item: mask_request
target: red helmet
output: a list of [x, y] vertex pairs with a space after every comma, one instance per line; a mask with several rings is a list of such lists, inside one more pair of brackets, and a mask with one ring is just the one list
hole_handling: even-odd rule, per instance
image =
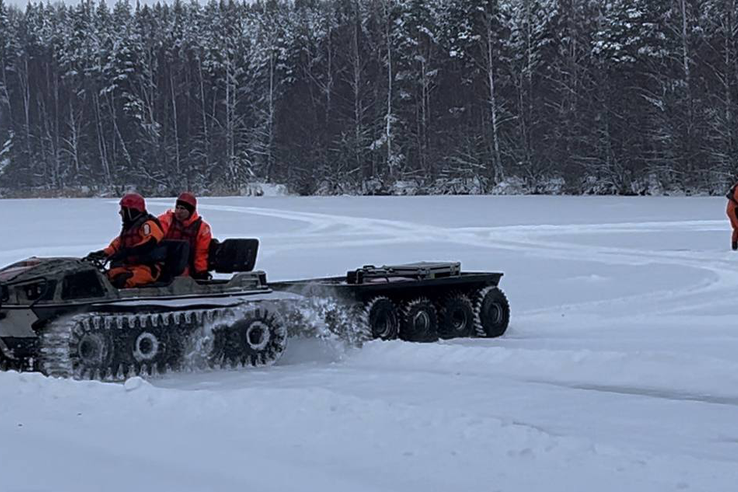
[[177, 199], [177, 203], [181, 203], [187, 205], [189, 205], [188, 209], [192, 212], [196, 209], [197, 205], [197, 200], [193, 193], [187, 192], [182, 192]]
[[145, 199], [140, 195], [136, 193], [129, 193], [124, 195], [120, 201], [120, 206], [128, 208], [142, 212], [146, 211]]

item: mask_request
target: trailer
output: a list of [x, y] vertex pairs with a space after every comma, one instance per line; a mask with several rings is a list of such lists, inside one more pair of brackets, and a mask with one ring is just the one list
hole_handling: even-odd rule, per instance
[[273, 290], [291, 292], [305, 297], [316, 307], [323, 307], [322, 316], [330, 330], [340, 334], [350, 325], [367, 339], [402, 340], [422, 342], [464, 337], [498, 337], [504, 334], [509, 324], [510, 314], [509, 302], [499, 286], [502, 272], [462, 272], [460, 262], [418, 262], [398, 265], [380, 266], [368, 265], [349, 271], [343, 276], [268, 283]]

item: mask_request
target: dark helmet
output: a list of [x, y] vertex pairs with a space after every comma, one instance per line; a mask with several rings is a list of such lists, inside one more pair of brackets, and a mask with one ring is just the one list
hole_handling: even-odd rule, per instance
[[120, 206], [141, 212], [145, 212], [146, 208], [145, 199], [140, 195], [136, 193], [129, 193], [124, 195], [120, 201]]

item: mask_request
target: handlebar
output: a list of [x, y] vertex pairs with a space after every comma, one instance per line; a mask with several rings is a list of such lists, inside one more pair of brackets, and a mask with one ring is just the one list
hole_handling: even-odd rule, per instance
[[80, 261], [86, 262], [92, 265], [102, 272], [106, 271], [106, 266], [109, 261], [109, 258], [97, 258], [83, 257]]

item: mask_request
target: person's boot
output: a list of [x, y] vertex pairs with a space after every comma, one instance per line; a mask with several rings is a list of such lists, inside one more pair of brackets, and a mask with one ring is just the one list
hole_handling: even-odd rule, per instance
[[732, 241], [731, 246], [732, 250], [734, 251], [738, 250], [738, 242], [736, 241]]
[[115, 287], [119, 289], [126, 288], [126, 284], [128, 280], [134, 275], [130, 272], [124, 272], [119, 274], [118, 274], [111, 280], [111, 284]]

